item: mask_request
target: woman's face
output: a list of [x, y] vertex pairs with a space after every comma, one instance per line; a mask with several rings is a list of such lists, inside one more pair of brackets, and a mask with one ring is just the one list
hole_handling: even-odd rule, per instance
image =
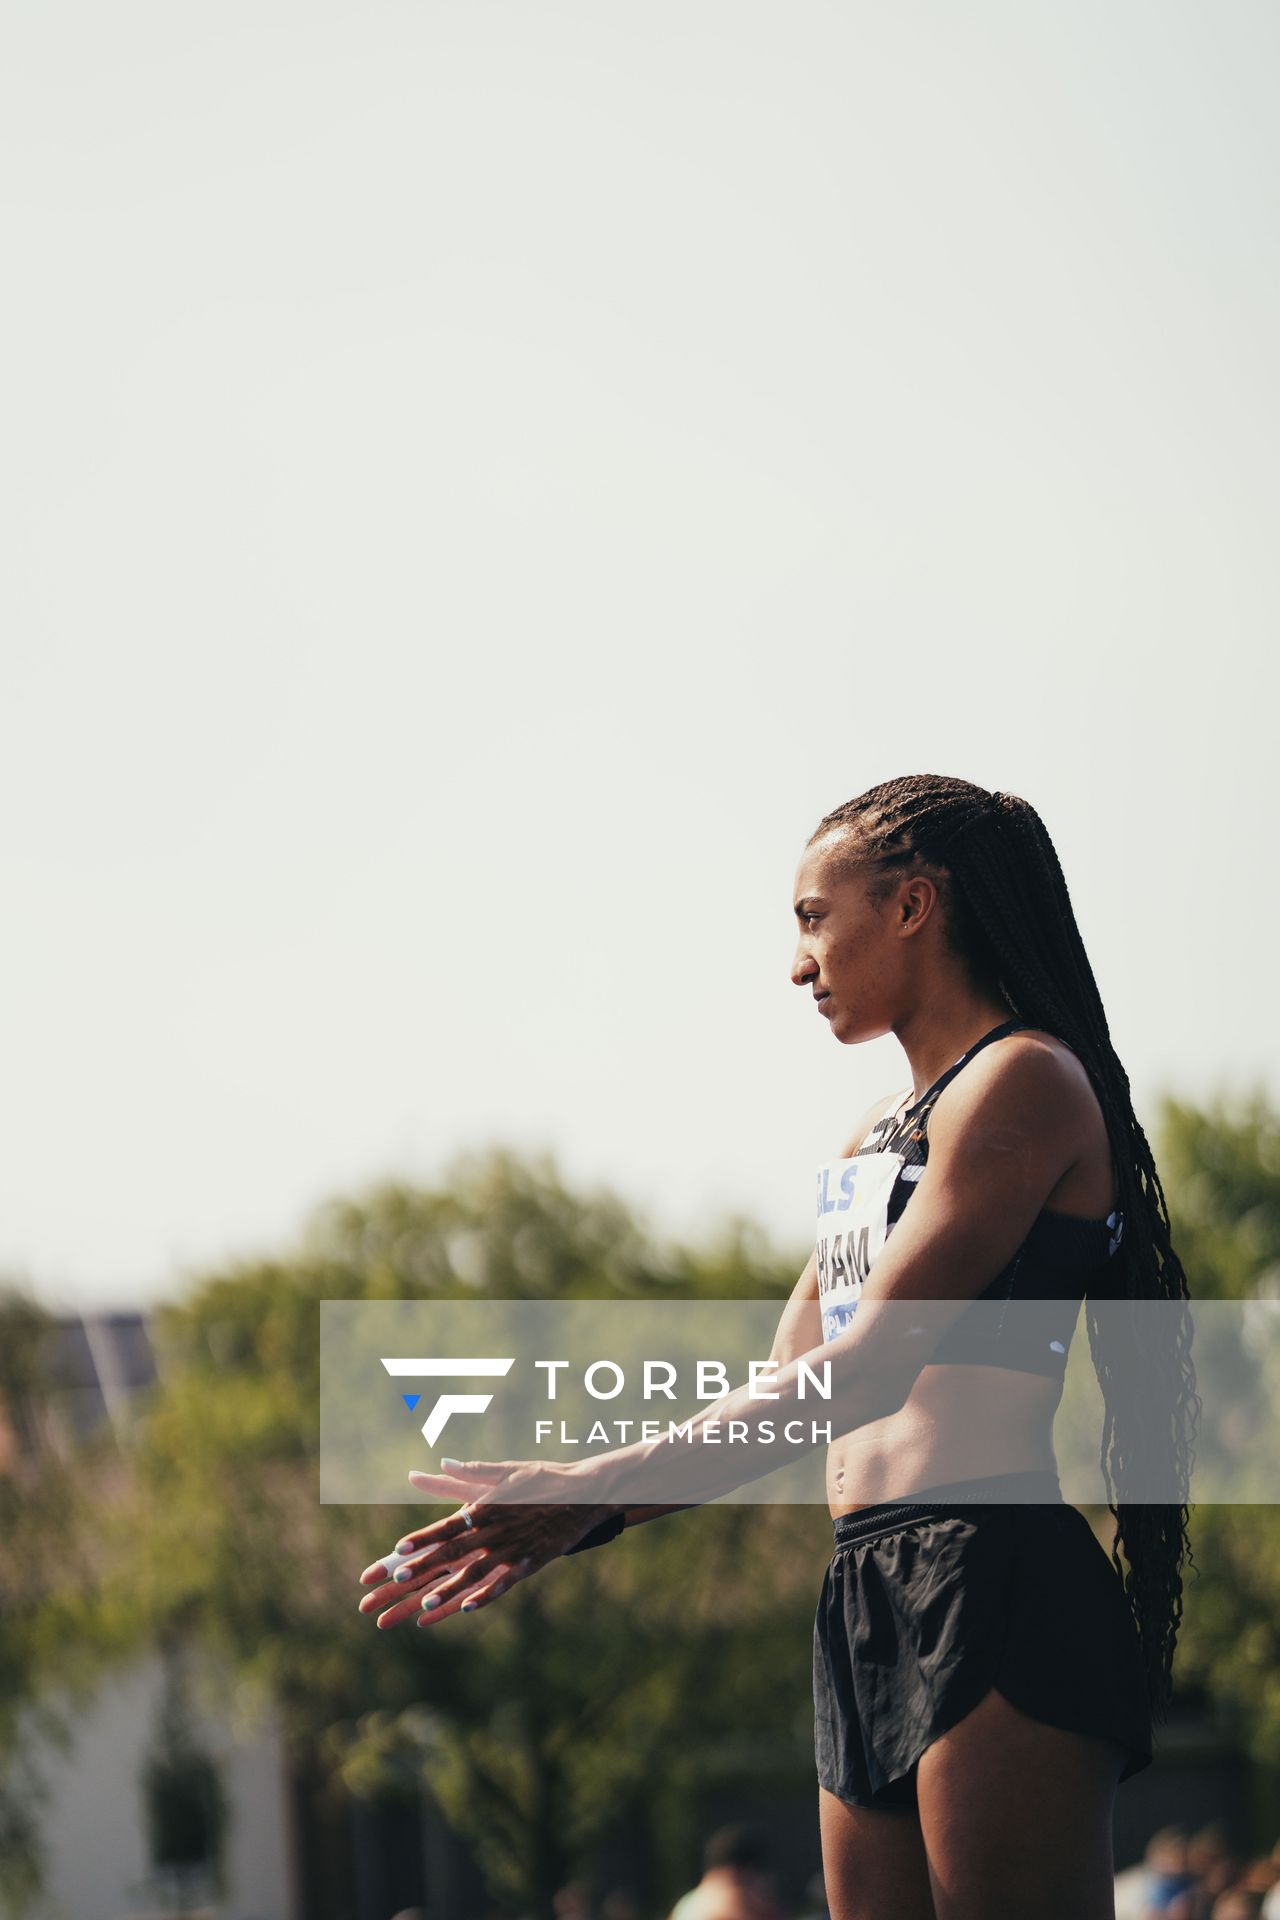
[[873, 907], [865, 897], [871, 870], [863, 866], [841, 873], [835, 856], [848, 844], [846, 830], [825, 837], [806, 850], [796, 873], [794, 903], [799, 939], [791, 970], [792, 981], [817, 995], [819, 1011], [842, 1044], [856, 1044], [891, 1032], [902, 1005], [906, 952], [897, 888], [880, 907]]

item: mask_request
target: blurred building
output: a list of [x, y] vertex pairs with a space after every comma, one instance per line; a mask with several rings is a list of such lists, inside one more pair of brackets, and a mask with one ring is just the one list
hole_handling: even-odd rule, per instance
[[[45, 1860], [46, 1913], [55, 1920], [155, 1920], [172, 1912], [217, 1914], [219, 1920], [295, 1920], [289, 1855], [288, 1782], [279, 1738], [270, 1722], [249, 1729], [235, 1724], [233, 1711], [212, 1705], [207, 1673], [175, 1672], [173, 1660], [157, 1651], [109, 1673], [86, 1703], [63, 1702], [70, 1738], [65, 1750], [32, 1732], [30, 1762], [44, 1789], [38, 1816]], [[55, 1326], [42, 1387], [14, 1388], [0, 1398], [0, 1474], [21, 1479], [50, 1451], [69, 1459], [79, 1442], [108, 1424], [125, 1446], [139, 1416], [142, 1397], [157, 1375], [144, 1316], [129, 1312], [64, 1317]], [[186, 1721], [183, 1750], [172, 1754], [176, 1679], [181, 1677]], [[213, 1858], [218, 1834], [224, 1872], [218, 1893]]]
[[[65, 1750], [32, 1731], [30, 1764], [46, 1791], [38, 1812], [47, 1890], [41, 1920], [166, 1920], [178, 1912], [202, 1920], [381, 1920], [430, 1896], [431, 1920], [462, 1920], [479, 1909], [483, 1887], [477, 1865], [424, 1793], [421, 1805], [328, 1804], [320, 1782], [292, 1759], [270, 1715], [241, 1716], [236, 1680], [191, 1649], [155, 1650], [106, 1674], [87, 1702], [62, 1701], [71, 1738]], [[0, 1477], [21, 1481], [52, 1455], [70, 1462], [82, 1441], [108, 1427], [125, 1450], [145, 1416], [145, 1397], [157, 1377], [157, 1362], [144, 1314], [120, 1312], [61, 1317], [43, 1343], [39, 1369], [11, 1368], [0, 1377]], [[175, 1713], [182, 1736], [175, 1752]]]

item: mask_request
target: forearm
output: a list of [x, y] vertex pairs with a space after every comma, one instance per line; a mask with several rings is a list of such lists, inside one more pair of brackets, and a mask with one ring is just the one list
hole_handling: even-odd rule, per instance
[[689, 1506], [695, 1503], [684, 1503], [676, 1505], [629, 1506], [623, 1509], [625, 1529], [628, 1530], [665, 1515], [689, 1510]]
[[[902, 1315], [903, 1303], [878, 1302], [874, 1311], [862, 1311], [839, 1339], [796, 1356], [751, 1390], [749, 1383], [730, 1391], [682, 1430], [580, 1461], [571, 1471], [590, 1487], [592, 1499], [627, 1509], [649, 1510], [656, 1490], [679, 1492], [682, 1505], [702, 1504], [765, 1475], [832, 1439], [888, 1414], [901, 1405], [937, 1337], [920, 1339], [919, 1314]], [[789, 1431], [785, 1451], [775, 1443], [780, 1425]], [[826, 1396], [814, 1384], [826, 1380]]]

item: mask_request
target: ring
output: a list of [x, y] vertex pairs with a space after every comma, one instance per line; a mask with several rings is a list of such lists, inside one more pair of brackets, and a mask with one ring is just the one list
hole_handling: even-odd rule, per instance
[[464, 1506], [461, 1511], [464, 1524], [467, 1529], [474, 1529], [476, 1524], [469, 1510]]

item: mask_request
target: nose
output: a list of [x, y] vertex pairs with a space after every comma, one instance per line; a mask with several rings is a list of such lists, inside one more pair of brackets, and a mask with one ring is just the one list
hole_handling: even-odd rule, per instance
[[817, 962], [805, 952], [802, 944], [798, 948], [791, 967], [790, 974], [791, 981], [798, 986], [806, 986], [817, 974]]

